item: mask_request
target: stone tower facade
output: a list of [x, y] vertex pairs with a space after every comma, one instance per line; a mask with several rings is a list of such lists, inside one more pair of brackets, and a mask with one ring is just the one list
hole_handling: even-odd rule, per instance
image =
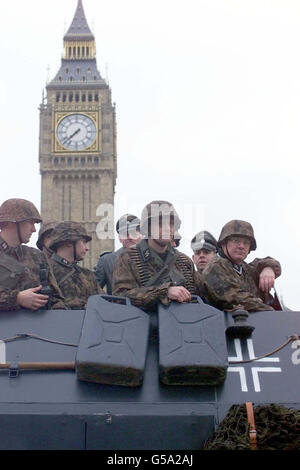
[[77, 221], [84, 224], [88, 233], [93, 238], [83, 264], [91, 270], [103, 251], [110, 251], [114, 249], [113, 209], [115, 188], [117, 173], [116, 126], [115, 105], [112, 104], [110, 88], [97, 69], [95, 39], [88, 25], [83, 8], [82, 0], [78, 0], [76, 11], [70, 27], [64, 37], [64, 54], [59, 71], [46, 87], [46, 94], [40, 107], [40, 140], [39, 151], [40, 171], [42, 179], [41, 196], [41, 214], [44, 222], [51, 221]]

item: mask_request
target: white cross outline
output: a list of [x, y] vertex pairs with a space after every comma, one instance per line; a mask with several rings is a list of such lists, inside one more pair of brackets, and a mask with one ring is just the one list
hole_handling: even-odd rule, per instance
[[6, 362], [6, 343], [4, 341], [0, 340], [0, 364], [5, 364]]
[[[258, 372], [282, 372], [282, 369], [279, 367], [251, 367], [252, 377], [255, 392], [261, 392], [259, 377]], [[268, 357], [257, 359], [254, 352], [253, 341], [252, 339], [247, 339], [247, 347], [250, 361], [251, 359], [254, 362], [280, 362], [280, 357]], [[241, 366], [237, 367], [235, 366], [233, 367], [228, 367], [228, 372], [238, 372], [240, 376], [241, 390], [243, 392], [248, 392], [248, 388], [246, 375], [245, 368]], [[227, 357], [229, 362], [239, 362], [243, 360], [242, 350], [241, 345], [241, 340], [237, 338], [234, 339], [234, 344], [236, 356]]]

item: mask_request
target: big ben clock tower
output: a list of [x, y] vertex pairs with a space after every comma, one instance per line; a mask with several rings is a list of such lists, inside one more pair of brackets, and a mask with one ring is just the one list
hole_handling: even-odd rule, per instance
[[112, 238], [99, 237], [97, 226], [103, 217], [112, 216], [117, 169], [115, 108], [111, 101], [111, 90], [97, 69], [95, 39], [88, 25], [83, 8], [82, 0], [78, 0], [76, 11], [70, 27], [64, 37], [64, 54], [60, 68], [54, 79], [47, 84], [46, 89], [47, 94], [40, 107], [40, 145], [39, 150], [40, 170], [42, 178], [41, 201], [41, 213], [44, 221], [77, 221], [84, 224], [88, 233], [93, 238], [83, 264], [91, 270], [96, 263], [101, 252], [113, 250], [114, 242]]

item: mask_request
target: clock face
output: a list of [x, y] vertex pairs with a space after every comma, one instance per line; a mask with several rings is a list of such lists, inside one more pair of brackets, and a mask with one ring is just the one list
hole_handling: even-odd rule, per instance
[[61, 120], [57, 127], [57, 137], [61, 145], [65, 148], [72, 151], [78, 151], [86, 149], [92, 145], [96, 138], [96, 127], [95, 123], [91, 118], [86, 115], [82, 114], [70, 114]]

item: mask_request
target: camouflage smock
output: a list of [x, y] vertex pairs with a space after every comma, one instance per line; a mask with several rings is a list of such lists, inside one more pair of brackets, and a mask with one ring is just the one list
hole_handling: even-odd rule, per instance
[[[273, 310], [273, 308], [263, 302], [264, 295], [258, 286], [260, 273], [266, 266], [273, 269], [277, 278], [281, 273], [281, 267], [279, 262], [270, 257], [259, 259], [257, 258], [250, 263], [243, 262], [239, 265], [234, 265], [225, 255], [221, 256], [219, 254], [210, 261], [203, 271], [203, 278], [206, 301], [220, 310], [233, 311], [242, 308], [248, 311], [258, 311]], [[240, 267], [240, 272], [238, 272], [238, 267]]]
[[55, 309], [64, 309], [65, 306], [60, 292], [44, 254], [40, 251], [34, 248], [23, 245], [16, 247], [9, 247], [5, 241], [0, 236], [0, 311], [13, 311], [21, 308], [17, 301], [17, 297], [20, 292], [41, 285], [40, 270], [40, 265], [43, 264], [47, 270], [49, 283], [52, 289], [52, 294], [49, 298], [48, 308]]
[[52, 268], [56, 280], [64, 298], [64, 301], [67, 309], [85, 309], [87, 301], [90, 296], [104, 293], [98, 284], [94, 274], [91, 270], [79, 266], [76, 262], [71, 263], [55, 253], [54, 253], [48, 261]]
[[148, 311], [156, 311], [158, 304], [168, 305], [171, 301], [168, 297], [168, 288], [176, 285], [185, 287], [193, 295], [200, 295], [200, 289], [196, 278], [194, 265], [191, 259], [174, 248], [169, 245], [165, 256], [173, 259], [172, 269], [165, 272], [157, 283], [153, 283], [154, 277], [168, 264], [155, 252], [150, 248], [146, 240], [143, 240], [135, 246], [128, 249], [119, 256], [114, 267], [112, 280], [113, 288], [113, 295], [129, 297], [132, 303], [136, 306]]

